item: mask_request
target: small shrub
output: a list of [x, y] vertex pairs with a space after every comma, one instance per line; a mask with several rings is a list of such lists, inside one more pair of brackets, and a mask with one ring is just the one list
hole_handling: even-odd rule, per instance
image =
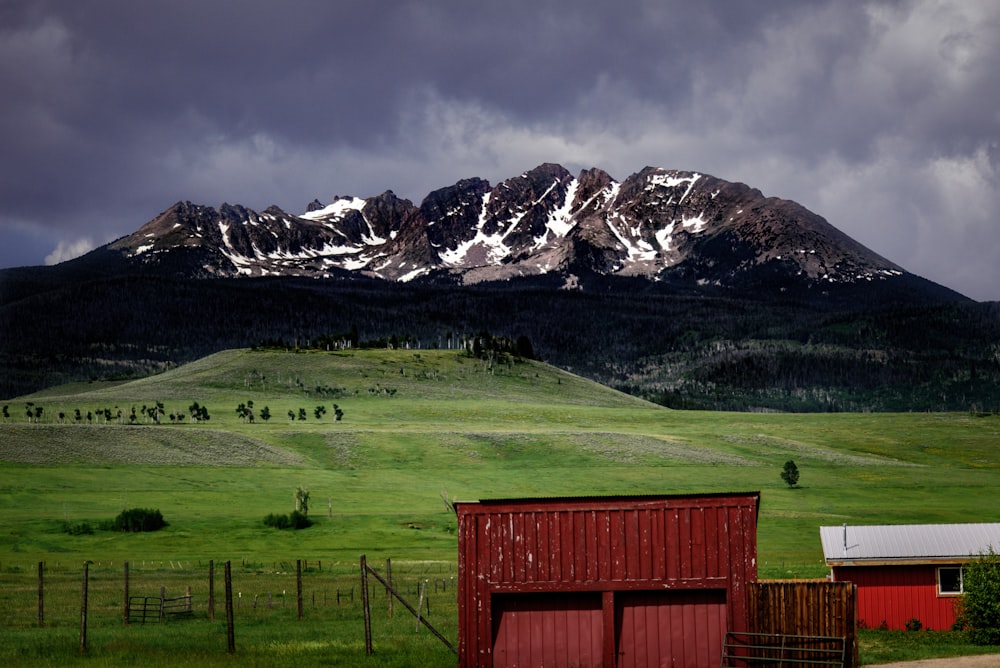
[[1000, 555], [990, 547], [975, 560], [969, 563], [963, 570], [963, 578], [964, 594], [960, 600], [959, 617], [968, 629], [970, 641], [978, 645], [993, 645], [1000, 644]]
[[304, 529], [310, 527], [313, 523], [306, 514], [298, 511], [292, 511], [289, 517], [291, 528], [298, 530], [299, 529]]
[[298, 511], [293, 511], [289, 515], [279, 514], [269, 514], [264, 519], [264, 525], [277, 529], [288, 529], [290, 528], [294, 530], [309, 528], [314, 523], [306, 515]]
[[159, 510], [136, 508], [122, 511], [116, 518], [101, 527], [109, 530], [123, 532], [153, 532], [168, 526]]
[[279, 514], [269, 514], [264, 519], [264, 524], [266, 526], [278, 529], [286, 529], [289, 525], [289, 519], [287, 515]]
[[94, 533], [93, 527], [88, 522], [80, 522], [76, 523], [64, 522], [63, 527], [64, 533], [77, 536], [82, 535], [90, 535]]
[[906, 622], [905, 627], [907, 631], [920, 631], [923, 626], [921, 621], [917, 618], [913, 617]]

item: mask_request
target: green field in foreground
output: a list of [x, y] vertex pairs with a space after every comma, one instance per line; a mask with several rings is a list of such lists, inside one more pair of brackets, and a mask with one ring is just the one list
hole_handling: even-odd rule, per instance
[[[0, 573], [31, 574], [41, 560], [55, 570], [77, 568], [87, 559], [104, 568], [122, 561], [194, 570], [208, 561], [277, 565], [303, 559], [349, 574], [364, 553], [373, 564], [392, 560], [454, 568], [456, 557], [455, 519], [444, 500], [534, 496], [659, 494], [760, 490], [758, 553], [760, 578], [825, 576], [818, 526], [828, 524], [1000, 521], [1000, 417], [965, 414], [858, 414], [796, 415], [670, 411], [537, 362], [489, 363], [452, 351], [273, 352], [225, 351], [157, 376], [126, 383], [72, 385], [6, 401], [11, 416], [0, 429]], [[110, 520], [124, 508], [160, 509], [170, 527], [151, 534], [67, 534], [64, 526]], [[266, 514], [290, 512], [297, 487], [310, 489], [311, 529], [279, 532], [262, 525]], [[799, 488], [789, 489], [780, 478], [783, 463], [794, 459], [801, 473]], [[124, 422], [74, 421], [75, 409], [94, 414], [107, 408]], [[196, 424], [186, 413], [194, 401], [209, 409], [210, 420]], [[150, 424], [139, 408], [163, 404], [162, 425]], [[243, 422], [235, 408], [252, 400], [257, 420]], [[26, 421], [27, 402], [44, 409], [38, 423]], [[344, 412], [342, 421], [334, 421], [334, 403]], [[266, 405], [272, 416], [266, 423], [258, 417]], [[135, 425], [127, 422], [134, 406], [139, 416]], [[170, 421], [170, 414], [185, 413], [183, 422]], [[313, 412], [321, 404], [328, 411], [317, 419]]]

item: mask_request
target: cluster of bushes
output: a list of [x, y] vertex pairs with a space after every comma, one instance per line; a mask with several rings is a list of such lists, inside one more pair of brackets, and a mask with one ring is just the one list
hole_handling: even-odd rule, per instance
[[1000, 645], [1000, 554], [991, 547], [963, 569], [963, 584], [965, 592], [960, 603], [958, 623], [968, 631], [970, 640], [977, 645]]
[[90, 523], [84, 521], [75, 523], [65, 522], [63, 524], [63, 532], [72, 535], [90, 535], [94, 533], [94, 529]]
[[[159, 510], [137, 508], [124, 510], [112, 520], [103, 521], [98, 524], [98, 529], [105, 531], [128, 532], [150, 532], [158, 530], [170, 525], [165, 520]], [[94, 533], [94, 527], [89, 523], [85, 521], [76, 523], [64, 522], [63, 531], [71, 535], [89, 535]]]
[[[104, 531], [129, 532], [152, 532], [169, 526], [159, 510], [135, 508], [124, 510], [112, 520], [100, 522], [97, 528]], [[307, 514], [308, 492], [300, 489], [297, 498], [297, 503], [303, 510], [297, 509], [288, 514], [269, 514], [264, 519], [264, 525], [272, 528], [297, 530], [308, 528], [314, 524]], [[95, 531], [94, 526], [85, 521], [72, 523], [67, 521], [63, 523], [63, 531], [71, 535], [92, 535]]]
[[122, 511], [110, 524], [108, 530], [123, 532], [148, 532], [160, 530], [168, 525], [159, 510], [136, 508]]
[[291, 529], [295, 530], [304, 529], [312, 526], [313, 522], [309, 519], [307, 515], [297, 510], [287, 514], [269, 514], [263, 519], [266, 526], [278, 529]]

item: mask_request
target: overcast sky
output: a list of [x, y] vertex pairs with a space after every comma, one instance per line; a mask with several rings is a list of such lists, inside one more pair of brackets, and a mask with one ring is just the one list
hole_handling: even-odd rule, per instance
[[131, 232], [180, 199], [213, 206], [226, 202], [302, 213], [315, 197], [328, 204], [335, 195], [372, 196], [388, 190], [419, 203], [430, 191], [476, 175], [496, 184], [545, 162], [559, 162], [573, 172], [596, 165], [620, 180], [648, 165], [696, 171], [752, 185], [768, 195], [796, 200], [878, 253], [914, 272], [979, 300], [1000, 300], [1000, 2], [985, 0], [848, 1], [536, 0], [406, 2], [383, 0], [0, 0], [0, 267], [60, 262]]

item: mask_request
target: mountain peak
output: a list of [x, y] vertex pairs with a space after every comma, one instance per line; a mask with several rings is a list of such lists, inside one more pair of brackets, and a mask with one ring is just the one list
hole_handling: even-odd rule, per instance
[[287, 275], [325, 277], [348, 270], [391, 281], [440, 280], [467, 284], [528, 276], [585, 272], [705, 285], [734, 286], [758, 280], [822, 284], [880, 280], [903, 274], [902, 268], [877, 255], [794, 201], [765, 197], [759, 190], [701, 173], [647, 166], [620, 182], [598, 167], [583, 170], [576, 176], [557, 163], [544, 163], [494, 186], [476, 176], [430, 192], [418, 206], [388, 190], [367, 199], [339, 195], [327, 206], [315, 199], [301, 216], [291, 215], [274, 205], [259, 213], [238, 204], [223, 203], [218, 209], [179, 201], [131, 235], [109, 245], [110, 249], [152, 265], [183, 248], [204, 275]]

